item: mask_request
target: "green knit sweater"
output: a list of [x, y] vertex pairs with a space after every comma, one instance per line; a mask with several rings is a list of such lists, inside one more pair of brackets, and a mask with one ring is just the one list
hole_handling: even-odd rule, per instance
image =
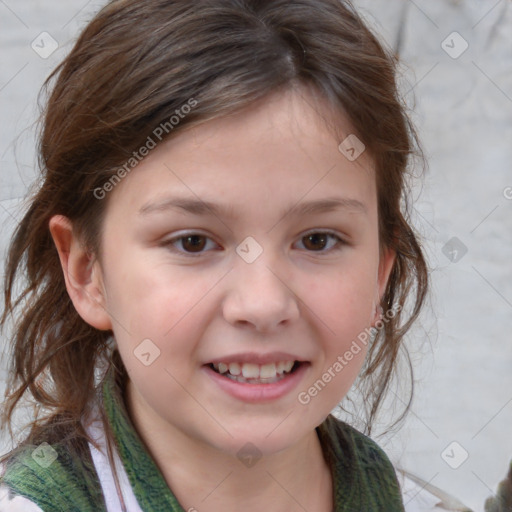
[[[80, 456], [65, 442], [50, 445], [54, 452], [46, 445], [43, 452], [41, 447], [34, 453], [35, 445], [24, 446], [15, 451], [9, 459], [0, 482], [9, 488], [12, 494], [25, 497], [35, 503], [45, 512], [106, 512], [106, 507], [98, 476], [88, 448]], [[372, 440], [331, 415], [316, 429], [327, 461], [332, 471], [335, 512], [404, 512], [399, 486], [395, 472], [387, 456]], [[144, 512], [184, 512], [135, 430], [126, 411], [121, 392], [110, 375], [103, 384], [103, 402], [117, 445], [117, 449], [137, 501]], [[43, 458], [49, 465], [37, 460], [39, 455]]]

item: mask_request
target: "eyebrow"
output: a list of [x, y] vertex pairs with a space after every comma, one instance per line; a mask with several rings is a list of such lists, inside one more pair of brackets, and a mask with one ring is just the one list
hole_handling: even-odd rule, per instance
[[[166, 211], [170, 209], [180, 209], [195, 215], [204, 216], [212, 214], [216, 216], [231, 219], [236, 216], [233, 207], [227, 205], [223, 205], [207, 201], [177, 197], [170, 197], [163, 200], [155, 202], [148, 202], [140, 208], [139, 214], [144, 215], [152, 213]], [[324, 199], [298, 203], [281, 212], [281, 218], [291, 214], [302, 216], [313, 214], [323, 213], [338, 210], [346, 210], [355, 213], [367, 214], [367, 207], [360, 200], [344, 197], [330, 197]]]

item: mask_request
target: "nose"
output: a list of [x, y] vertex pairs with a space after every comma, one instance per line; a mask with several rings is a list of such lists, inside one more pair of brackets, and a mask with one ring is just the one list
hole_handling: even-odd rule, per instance
[[299, 312], [298, 297], [295, 295], [285, 277], [281, 276], [275, 264], [268, 265], [269, 261], [262, 254], [256, 261], [249, 263], [239, 259], [230, 275], [229, 290], [223, 302], [223, 313], [225, 320], [236, 327], [249, 328], [264, 333], [270, 333], [290, 324], [299, 318]]

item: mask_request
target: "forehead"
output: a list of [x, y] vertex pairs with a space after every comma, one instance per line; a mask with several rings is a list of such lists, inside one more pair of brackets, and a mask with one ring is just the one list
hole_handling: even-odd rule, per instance
[[281, 92], [228, 116], [215, 119], [185, 130], [157, 145], [114, 190], [109, 200], [126, 202], [139, 211], [147, 209], [149, 205], [164, 201], [170, 196], [177, 196], [198, 202], [221, 202], [236, 208], [257, 210], [263, 206], [281, 211], [286, 205], [341, 195], [352, 202], [352, 207], [358, 202], [371, 212], [375, 205], [375, 173], [372, 159], [364, 152], [354, 161], [349, 160], [339, 149], [340, 142], [351, 134], [351, 125], [341, 113], [334, 116], [331, 108], [305, 89], [294, 89]]

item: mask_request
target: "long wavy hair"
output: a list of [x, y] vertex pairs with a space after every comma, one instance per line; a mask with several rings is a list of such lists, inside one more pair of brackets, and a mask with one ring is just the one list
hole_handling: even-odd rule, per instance
[[397, 90], [397, 57], [377, 40], [348, 1], [332, 0], [150, 0], [117, 0], [109, 2], [85, 27], [68, 56], [47, 79], [41, 92], [46, 93], [39, 140], [39, 185], [28, 201], [28, 208], [13, 235], [6, 261], [2, 326], [12, 317], [10, 376], [3, 416], [4, 425], [10, 425], [15, 409], [25, 397], [37, 404], [39, 412], [31, 423], [27, 440], [61, 438], [64, 431], [69, 438], [88, 439], [80, 421], [96, 393], [95, 373], [101, 360], [116, 367], [121, 381], [127, 377], [110, 332], [96, 330], [81, 319], [68, 296], [58, 254], [49, 231], [49, 218], [58, 214], [68, 217], [90, 251], [101, 259], [100, 234], [108, 198], [98, 198], [98, 189], [118, 175], [120, 168], [161, 124], [167, 122], [193, 97], [197, 103], [164, 137], [171, 137], [188, 127], [233, 113], [273, 93], [298, 84], [311, 88], [331, 105], [333, 112], [343, 112], [376, 164], [380, 245], [396, 250], [396, 259], [381, 305], [384, 310], [399, 305], [397, 314], [386, 322], [371, 344], [360, 378], [369, 432], [389, 385], [405, 335], [420, 312], [426, 296], [428, 276], [425, 260], [407, 212], [407, 178], [421, 149], [405, 105]]

